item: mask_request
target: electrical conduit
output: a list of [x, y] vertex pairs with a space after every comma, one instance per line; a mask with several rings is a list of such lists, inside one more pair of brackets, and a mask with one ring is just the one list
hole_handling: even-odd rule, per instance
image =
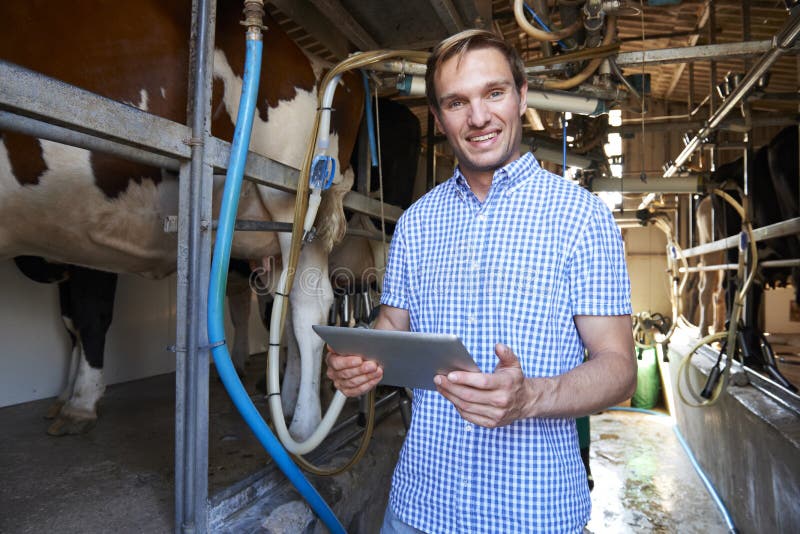
[[220, 212], [210, 279], [208, 302], [208, 335], [217, 372], [233, 402], [264, 448], [326, 526], [333, 533], [345, 533], [343, 527], [327, 504], [294, 463], [270, 430], [253, 404], [236, 373], [225, 343], [222, 314], [235, 218], [253, 121], [262, 54], [262, 38], [259, 26], [250, 26], [248, 30], [246, 43], [247, 51], [243, 86], [229, 164]]

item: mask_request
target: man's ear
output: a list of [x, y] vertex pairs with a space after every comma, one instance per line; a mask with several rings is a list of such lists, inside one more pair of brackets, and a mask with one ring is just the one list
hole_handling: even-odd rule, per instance
[[438, 110], [434, 109], [433, 107], [429, 105], [429, 112], [433, 115], [436, 127], [437, 127], [440, 132], [444, 132], [445, 131], [440, 121], [439, 116]]
[[527, 98], [528, 86], [527, 81], [523, 81], [523, 83], [520, 89], [520, 108], [519, 112], [520, 116], [526, 112], [527, 108]]

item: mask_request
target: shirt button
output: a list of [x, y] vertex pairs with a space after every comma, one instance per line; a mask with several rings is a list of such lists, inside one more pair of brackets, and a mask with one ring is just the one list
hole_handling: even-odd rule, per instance
[[469, 432], [472, 431], [472, 425], [470, 423], [466, 423], [465, 426], [465, 431]]
[[483, 213], [481, 213], [477, 215], [477, 219], [480, 221], [485, 221], [486, 219], [486, 215]]
[[477, 321], [476, 317], [474, 315], [470, 315], [468, 318], [468, 322], [472, 324], [475, 324]]
[[476, 261], [472, 263], [472, 270], [478, 270], [480, 267], [480, 262]]

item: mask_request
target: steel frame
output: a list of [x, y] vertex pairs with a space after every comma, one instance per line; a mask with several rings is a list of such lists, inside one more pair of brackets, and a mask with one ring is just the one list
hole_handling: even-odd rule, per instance
[[[798, 217], [770, 225], [758, 228], [753, 230], [753, 236], [756, 241], [760, 241], [800, 233], [800, 217]], [[740, 237], [735, 235], [684, 250], [683, 257], [691, 257], [729, 249], [738, 246]]]

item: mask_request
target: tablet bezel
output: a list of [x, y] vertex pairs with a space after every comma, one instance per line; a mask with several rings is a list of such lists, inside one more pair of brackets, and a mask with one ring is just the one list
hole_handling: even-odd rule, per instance
[[341, 354], [360, 354], [371, 360], [375, 361], [383, 368], [384, 376], [379, 384], [422, 389], [435, 390], [434, 376], [456, 370], [480, 372], [479, 368], [461, 341], [456, 335], [341, 327], [317, 325], [313, 325], [314, 330], [332, 349]]

